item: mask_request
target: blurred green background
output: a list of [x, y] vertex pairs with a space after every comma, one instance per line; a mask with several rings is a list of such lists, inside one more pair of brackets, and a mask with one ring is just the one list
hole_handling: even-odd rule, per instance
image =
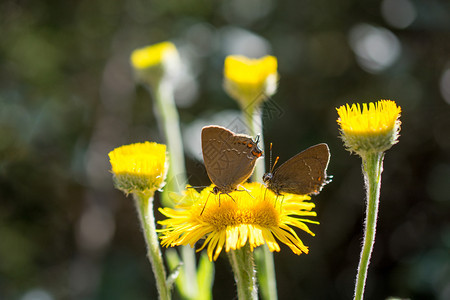
[[[280, 88], [270, 101], [277, 109], [267, 109], [264, 120], [265, 143], [274, 142], [273, 153], [283, 162], [303, 149], [320, 142], [328, 142], [331, 152], [329, 171], [335, 178], [314, 199], [320, 225], [311, 225], [315, 238], [299, 232], [311, 254], [296, 256], [285, 246], [275, 256], [279, 299], [351, 299], [361, 243], [364, 208], [364, 190], [359, 158], [346, 152], [338, 135], [336, 107], [346, 103], [392, 99], [402, 107], [400, 142], [388, 151], [385, 159], [377, 235], [366, 291], [366, 299], [383, 299], [392, 296], [415, 299], [450, 299], [450, 2], [445, 0], [394, 0], [372, 1], [291, 0], [287, 1], [264, 0], [110, 1], [19, 1], [5, 0], [0, 3], [0, 299], [44, 300], [59, 299], [155, 299], [157, 295], [150, 266], [146, 259], [144, 242], [132, 201], [113, 188], [107, 152], [120, 145], [148, 140], [164, 142], [152, 106], [153, 100], [144, 88], [135, 85], [129, 63], [132, 49], [171, 39], [177, 46], [185, 64], [177, 85], [176, 94], [186, 147], [187, 171], [192, 185], [209, 184], [204, 168], [199, 159], [199, 138], [201, 125], [234, 122], [239, 107], [222, 90], [223, 59], [230, 54], [244, 54], [255, 58], [269, 53], [279, 58]], [[222, 255], [217, 262], [213, 294], [216, 299], [236, 299], [235, 285], [226, 256]]]

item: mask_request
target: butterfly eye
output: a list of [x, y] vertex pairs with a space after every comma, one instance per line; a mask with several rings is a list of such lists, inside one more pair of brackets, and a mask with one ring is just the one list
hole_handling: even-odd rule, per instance
[[215, 194], [216, 195], [220, 193], [220, 191], [218, 187], [216, 186], [214, 186], [213, 190], [213, 194]]
[[263, 176], [263, 181], [266, 182], [270, 180], [271, 178], [272, 180], [273, 174], [271, 173], [265, 173]]

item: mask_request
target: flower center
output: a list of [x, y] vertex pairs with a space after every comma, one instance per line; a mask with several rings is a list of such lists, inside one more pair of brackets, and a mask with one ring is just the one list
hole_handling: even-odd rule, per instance
[[204, 222], [208, 223], [213, 226], [218, 230], [224, 229], [228, 226], [249, 225], [258, 225], [265, 227], [278, 226], [280, 222], [280, 216], [278, 211], [271, 202], [262, 200], [260, 201], [253, 199], [255, 201], [240, 201], [237, 198], [235, 203], [232, 199], [223, 199], [228, 196], [221, 195], [221, 201], [220, 206], [217, 198], [217, 203], [207, 207], [204, 212], [199, 218]]

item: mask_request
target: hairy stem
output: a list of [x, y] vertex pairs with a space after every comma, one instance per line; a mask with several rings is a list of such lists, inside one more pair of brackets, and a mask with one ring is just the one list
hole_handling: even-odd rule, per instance
[[153, 272], [156, 280], [156, 283], [159, 294], [159, 299], [163, 300], [167, 300], [171, 299], [170, 290], [168, 287], [166, 280], [166, 273], [159, 244], [159, 242], [156, 230], [155, 220], [153, 212], [153, 195], [135, 193], [133, 194], [137, 210], [143, 231], [147, 247], [147, 255], [152, 267]]
[[354, 298], [356, 300], [363, 299], [364, 292], [368, 269], [375, 240], [377, 218], [378, 212], [381, 181], [382, 166], [384, 153], [380, 152], [378, 153], [368, 153], [362, 157], [363, 163], [363, 170], [365, 181], [367, 197], [366, 204], [367, 204], [364, 231], [364, 238], [356, 280]]
[[258, 295], [256, 281], [256, 273], [254, 265], [253, 254], [248, 243], [242, 248], [236, 250], [232, 250], [228, 252], [229, 259], [233, 270], [238, 292], [238, 300], [258, 300]]

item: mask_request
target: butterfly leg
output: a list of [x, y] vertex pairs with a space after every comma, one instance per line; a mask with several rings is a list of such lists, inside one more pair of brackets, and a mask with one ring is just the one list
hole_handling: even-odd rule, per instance
[[[282, 212], [282, 208], [284, 199], [284, 195], [281, 195], [282, 197], [280, 203], [280, 214]], [[279, 195], [277, 195], [277, 199], [278, 201], [278, 197]]]
[[266, 186], [264, 193], [264, 202], [266, 198], [267, 188]]
[[250, 191], [243, 186], [241, 186], [243, 185], [239, 186], [243, 188], [243, 190], [235, 190], [238, 191], [246, 191], [254, 200], [255, 198], [251, 195]]
[[209, 199], [210, 194], [214, 193], [212, 191], [208, 196], [206, 202], [205, 200], [205, 205], [204, 205], [200, 214], [200, 216], [201, 216], [205, 209], [208, 201]]
[[274, 205], [275, 209], [276, 208], [278, 201], [278, 196], [280, 195], [276, 194]]
[[236, 202], [234, 198], [228, 193], [223, 193], [229, 196], [234, 202]]

